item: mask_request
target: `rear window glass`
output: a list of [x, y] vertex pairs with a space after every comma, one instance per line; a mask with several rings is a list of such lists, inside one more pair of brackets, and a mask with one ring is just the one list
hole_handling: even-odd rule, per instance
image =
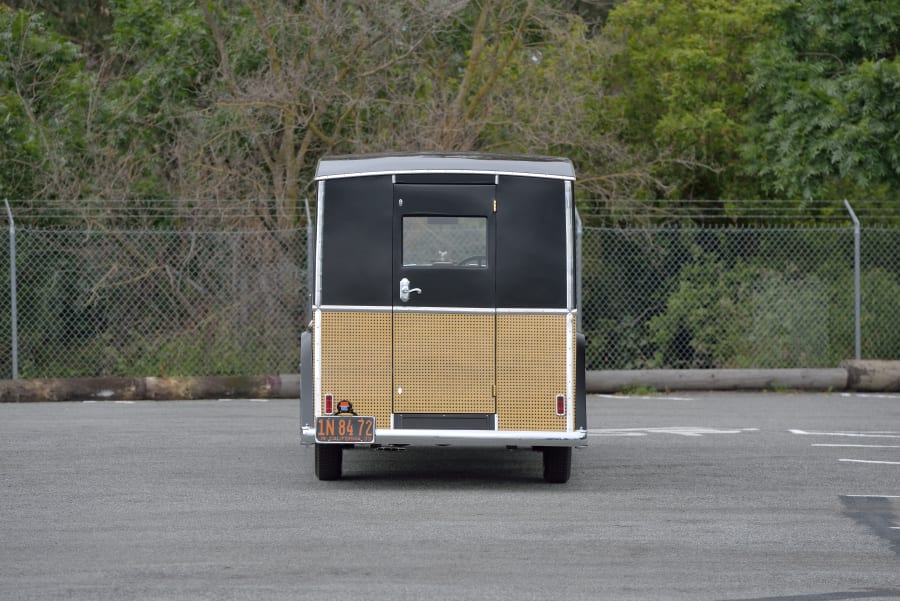
[[419, 267], [446, 268], [450, 267], [487, 268], [487, 219], [482, 217], [420, 216], [404, 216], [403, 221], [403, 237], [402, 250], [404, 267]]

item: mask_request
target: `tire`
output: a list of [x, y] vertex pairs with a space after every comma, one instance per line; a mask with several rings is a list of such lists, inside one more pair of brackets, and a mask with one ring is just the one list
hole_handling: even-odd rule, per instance
[[330, 481], [340, 479], [342, 470], [342, 446], [331, 444], [315, 444], [315, 472], [318, 479], [324, 481]]
[[544, 480], [549, 483], [566, 483], [569, 479], [571, 474], [572, 452], [572, 447], [543, 447], [543, 472]]

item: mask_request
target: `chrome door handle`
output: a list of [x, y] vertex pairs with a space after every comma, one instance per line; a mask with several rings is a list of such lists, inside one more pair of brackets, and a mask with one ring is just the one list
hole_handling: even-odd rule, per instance
[[410, 282], [408, 278], [403, 278], [400, 282], [400, 298], [403, 303], [408, 302], [410, 298], [410, 294], [415, 292], [421, 294], [422, 290], [419, 288], [410, 288]]

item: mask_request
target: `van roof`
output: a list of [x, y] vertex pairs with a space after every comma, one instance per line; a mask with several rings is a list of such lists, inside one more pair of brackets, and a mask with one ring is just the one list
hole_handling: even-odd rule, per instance
[[472, 153], [422, 153], [348, 155], [323, 157], [318, 163], [315, 179], [322, 180], [363, 176], [420, 173], [460, 173], [512, 175], [571, 180], [575, 179], [574, 167], [569, 159], [558, 157]]

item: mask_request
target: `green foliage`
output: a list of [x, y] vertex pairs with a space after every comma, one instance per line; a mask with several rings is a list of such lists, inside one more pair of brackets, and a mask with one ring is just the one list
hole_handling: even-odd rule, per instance
[[718, 258], [700, 253], [693, 263], [685, 267], [680, 274], [678, 288], [667, 300], [665, 313], [652, 318], [649, 323], [649, 329], [659, 349], [658, 362], [677, 368], [698, 368], [735, 367], [731, 362], [739, 355], [745, 332], [744, 328], [752, 316], [751, 300], [755, 280], [760, 276], [760, 270], [740, 262], [730, 267]]
[[888, 359], [897, 359], [900, 355], [900, 328], [890, 326], [897, 323], [898, 308], [900, 308], [900, 274], [895, 270], [877, 268], [864, 271], [861, 278], [861, 320], [862, 356], [867, 358]]
[[112, 19], [109, 8], [109, 0], [79, 0], [75, 3], [71, 0], [20, 0], [15, 3], [19, 8], [35, 13], [40, 12], [45, 16], [48, 24], [52, 29], [80, 46], [89, 55], [101, 52], [111, 28]]
[[82, 174], [71, 172], [71, 159], [85, 150], [85, 121], [92, 78], [86, 71], [81, 49], [47, 28], [41, 16], [24, 11], [14, 11], [0, 4], [0, 137], [4, 141], [0, 147], [0, 198], [26, 198], [41, 194], [54, 180], [58, 189], [62, 180], [76, 178]]
[[[628, 124], [626, 134], [635, 144], [653, 149], [661, 159], [658, 168], [660, 177], [671, 185], [667, 193], [673, 198], [721, 198], [732, 192], [747, 195], [747, 190], [735, 190], [738, 177], [736, 151], [743, 138], [742, 119], [746, 104], [746, 80], [749, 68], [746, 56], [753, 43], [766, 36], [765, 17], [774, 10], [775, 2], [735, 2], [731, 0], [704, 0], [689, 2], [669, 2], [665, 0], [632, 0], [616, 7], [611, 13], [604, 34], [612, 39], [620, 40], [623, 48], [612, 73], [612, 82], [620, 91], [621, 112]], [[649, 194], [659, 194], [663, 190], [648, 190]]]
[[[110, 4], [113, 21], [107, 51], [118, 74], [105, 81], [99, 105], [96, 146], [128, 161], [127, 195], [136, 198], [163, 198], [170, 195], [172, 167], [181, 132], [193, 111], [209, 102], [201, 97], [207, 85], [215, 77], [214, 44], [196, 2], [159, 0], [116, 0]], [[91, 191], [102, 196], [101, 181]], [[122, 170], [121, 159], [118, 166], [112, 169]]]
[[787, 1], [774, 19], [776, 35], [758, 46], [751, 59], [753, 70], [749, 86], [754, 99], [748, 117], [749, 131], [743, 154], [750, 174], [759, 178], [769, 194], [806, 199], [864, 198], [894, 200], [900, 195], [900, 64], [897, 54], [900, 31], [900, 0], [803, 2]]
[[654, 386], [640, 385], [632, 385], [622, 388], [619, 392], [624, 395], [631, 396], [648, 396], [657, 394], [658, 390]]
[[[739, 259], [729, 263], [721, 256], [702, 253], [676, 276], [677, 286], [665, 301], [665, 309], [649, 321], [650, 336], [657, 349], [656, 366], [703, 368], [768, 368], [833, 366], [853, 355], [853, 271], [846, 261], [827, 261], [812, 269], [796, 270], [785, 264], [779, 267], [771, 261], [762, 262], [762, 256], [749, 262]], [[900, 295], [900, 279], [894, 271], [870, 267], [862, 272], [862, 300], [863, 356], [870, 358], [888, 358], [900, 356], [900, 331], [883, 325], [893, 321]]]

